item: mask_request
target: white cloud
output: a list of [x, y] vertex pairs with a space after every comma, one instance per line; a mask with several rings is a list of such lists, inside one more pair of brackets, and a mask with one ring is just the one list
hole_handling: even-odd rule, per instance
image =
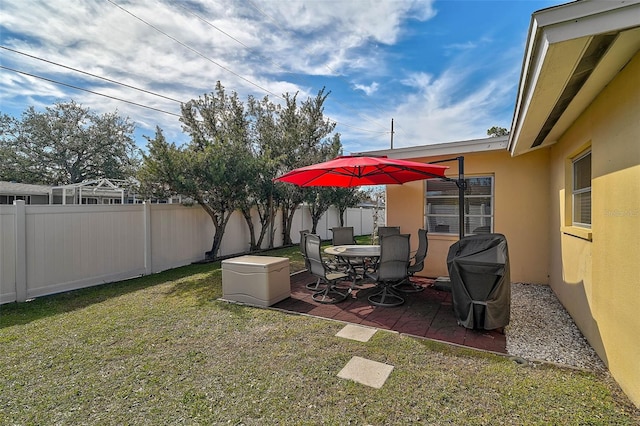
[[[228, 91], [236, 91], [243, 100], [247, 95], [268, 96], [276, 103], [282, 94], [299, 92], [298, 99], [314, 96], [330, 76], [339, 88], [329, 86], [329, 103], [348, 102], [337, 93], [343, 89], [354, 98], [361, 96], [360, 102], [345, 106], [349, 111], [329, 117], [339, 122], [344, 143], [353, 143], [352, 150], [388, 147], [390, 119], [394, 118], [396, 127], [395, 146], [402, 146], [458, 140], [485, 134], [487, 128], [501, 123], [492, 122], [493, 114], [506, 102], [505, 95], [512, 87], [497, 78], [470, 90], [468, 82], [475, 72], [463, 58], [455, 60], [446, 71], [436, 74], [427, 69], [405, 73], [387, 58], [389, 47], [401, 40], [410, 21], [427, 21], [436, 15], [432, 0], [400, 1], [358, 0], [348, 1], [272, 1], [202, 0], [185, 3], [160, 1], [114, 0], [124, 11], [107, 0], [52, 0], [46, 1], [4, 1], [0, 20], [2, 45], [186, 102], [212, 91], [219, 79]], [[167, 136], [180, 134], [180, 124], [176, 117], [35, 79], [0, 70], [0, 90], [3, 94], [3, 109], [8, 105], [22, 112], [30, 105], [39, 106], [72, 99], [100, 113], [117, 110], [136, 121], [145, 135], [153, 136], [156, 124], [164, 129]], [[55, 66], [2, 50], [2, 64], [60, 81], [73, 82], [101, 93], [178, 114], [181, 108], [175, 102], [73, 73]], [[487, 41], [481, 37], [475, 41], [449, 46], [450, 50], [468, 52]], [[402, 83], [397, 93], [387, 94], [392, 84]], [[364, 133], [345, 124], [371, 130]], [[515, 84], [517, 77], [508, 79]]]
[[363, 91], [367, 96], [369, 96], [375, 93], [378, 89], [379, 85], [377, 82], [373, 82], [373, 83], [369, 85], [357, 84], [354, 85], [355, 89]]
[[[469, 82], [472, 78], [471, 73], [462, 71], [458, 68], [450, 68], [437, 78], [425, 73], [416, 73], [409, 76], [403, 83], [412, 87], [411, 94], [404, 97], [393, 109], [372, 119], [379, 122], [388, 122], [390, 116], [394, 118], [394, 148], [473, 139], [486, 136], [486, 130], [495, 125], [502, 125], [508, 128], [508, 121], [511, 117], [506, 118], [504, 123], [495, 122], [499, 112], [512, 102], [511, 93], [517, 80], [508, 71], [486, 82], [474, 90], [469, 90]], [[378, 136], [346, 129], [345, 139], [365, 141], [353, 146], [352, 151], [363, 151], [390, 148], [390, 135], [386, 133]]]

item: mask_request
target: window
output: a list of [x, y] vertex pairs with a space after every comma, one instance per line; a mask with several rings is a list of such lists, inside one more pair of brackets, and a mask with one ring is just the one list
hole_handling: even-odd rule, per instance
[[0, 198], [0, 204], [3, 204], [12, 205], [15, 200], [21, 200], [25, 201], [25, 204], [31, 204], [31, 196], [11, 195], [1, 195]]
[[[459, 235], [459, 195], [458, 188], [455, 182], [432, 179], [426, 181], [426, 225], [429, 232]], [[466, 179], [467, 185], [465, 192], [465, 203], [464, 207], [465, 215], [465, 235], [493, 232], [493, 176], [479, 176]]]
[[575, 158], [572, 162], [573, 173], [572, 186], [572, 225], [580, 227], [591, 228], [591, 153], [590, 151]]

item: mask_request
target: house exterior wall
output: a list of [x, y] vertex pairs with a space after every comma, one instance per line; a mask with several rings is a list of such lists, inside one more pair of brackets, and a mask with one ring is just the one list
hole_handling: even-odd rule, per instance
[[[512, 281], [547, 284], [549, 272], [548, 241], [549, 211], [549, 201], [548, 197], [549, 181], [548, 172], [549, 153], [546, 149], [532, 152], [518, 157], [512, 158], [506, 150], [459, 154], [464, 156], [465, 176], [486, 175], [494, 175], [494, 232], [505, 234], [508, 242]], [[387, 185], [387, 210], [386, 223], [390, 226], [401, 226], [401, 232], [412, 234], [412, 250], [417, 248], [417, 229], [425, 227], [425, 184], [423, 180], [402, 185]], [[424, 269], [418, 275], [431, 277], [448, 276], [446, 261], [449, 247], [458, 239], [458, 235], [447, 235], [430, 233], [428, 254]], [[455, 178], [458, 174], [457, 161], [445, 164], [451, 166], [446, 175]], [[411, 160], [427, 162], [443, 159], [445, 157], [424, 157]]]
[[[551, 223], [551, 269], [550, 284], [587, 339], [607, 365], [613, 376], [636, 404], [640, 403], [640, 318], [637, 312], [640, 301], [640, 78], [640, 53], [637, 54], [579, 117], [551, 149], [550, 157], [551, 185], [550, 199]], [[592, 150], [592, 222], [591, 235], [571, 227], [571, 158], [589, 146]]]

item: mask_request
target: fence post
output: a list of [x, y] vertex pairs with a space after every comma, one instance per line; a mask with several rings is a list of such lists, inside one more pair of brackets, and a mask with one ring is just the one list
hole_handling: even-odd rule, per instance
[[151, 238], [151, 203], [148, 201], [143, 201], [143, 210], [144, 218], [143, 222], [144, 226], [144, 263], [145, 275], [150, 275], [152, 272], [152, 261]]
[[25, 302], [27, 299], [27, 281], [26, 277], [27, 273], [26, 256], [26, 215], [25, 200], [14, 200], [15, 212], [15, 259], [16, 302]]

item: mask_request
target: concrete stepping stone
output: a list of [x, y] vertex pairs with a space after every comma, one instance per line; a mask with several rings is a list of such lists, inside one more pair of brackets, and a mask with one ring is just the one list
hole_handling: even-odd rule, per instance
[[378, 331], [374, 328], [360, 326], [352, 324], [348, 324], [336, 334], [336, 336], [361, 342], [368, 342], [372, 336]]
[[382, 387], [386, 381], [394, 367], [391, 365], [370, 360], [355, 356], [347, 364], [338, 374], [338, 377], [349, 380], [352, 380], [358, 383], [378, 389]]

